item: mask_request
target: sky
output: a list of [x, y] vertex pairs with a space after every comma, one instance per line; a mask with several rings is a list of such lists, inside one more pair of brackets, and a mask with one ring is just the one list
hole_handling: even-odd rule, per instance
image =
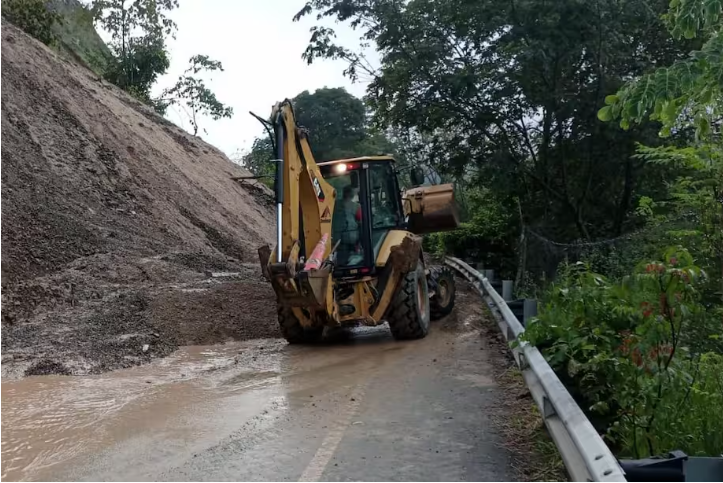
[[[180, 0], [180, 6], [169, 15], [178, 25], [175, 41], [169, 38], [167, 44], [171, 58], [170, 68], [153, 89], [153, 94], [157, 95], [166, 87], [171, 87], [186, 68], [190, 57], [197, 54], [204, 54], [223, 63], [224, 72], [214, 72], [206, 83], [220, 101], [234, 109], [234, 116], [230, 119], [204, 119], [199, 122], [199, 135], [206, 141], [230, 155], [239, 150], [249, 149], [255, 137], [264, 134], [261, 124], [247, 112], [252, 111], [264, 118], [269, 117], [273, 103], [292, 97], [305, 90], [311, 91], [324, 87], [345, 87], [351, 94], [361, 97], [366, 89], [362, 82], [353, 84], [343, 76], [345, 62], [324, 60], [308, 65], [301, 57], [310, 37], [309, 28], [315, 24], [315, 16], [306, 17], [298, 22], [292, 22], [293, 15], [304, 6], [306, 0]], [[357, 45], [359, 33], [344, 25], [335, 25], [338, 37], [343, 44], [351, 46]], [[180, 109], [175, 108], [168, 111], [167, 118], [189, 131], [190, 126]]]

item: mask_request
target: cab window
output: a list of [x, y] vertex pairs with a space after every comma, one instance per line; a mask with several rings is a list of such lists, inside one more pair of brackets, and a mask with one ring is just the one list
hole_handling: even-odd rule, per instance
[[375, 260], [386, 235], [390, 230], [400, 226], [402, 222], [401, 211], [399, 205], [399, 196], [396, 183], [396, 177], [391, 163], [372, 163], [369, 170], [371, 218], [372, 230], [372, 244]]
[[364, 259], [364, 245], [362, 241], [362, 205], [359, 198], [360, 194], [360, 171], [350, 170], [339, 174], [325, 176], [325, 180], [333, 186], [337, 193], [332, 222], [332, 246], [337, 246], [337, 260], [339, 265], [343, 267], [354, 267], [362, 264]]

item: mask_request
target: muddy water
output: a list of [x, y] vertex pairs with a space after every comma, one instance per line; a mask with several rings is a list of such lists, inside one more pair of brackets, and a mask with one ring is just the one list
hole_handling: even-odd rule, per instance
[[[190, 347], [182, 349], [170, 357], [145, 366], [94, 376], [78, 377], [40, 376], [2, 383], [2, 479], [15, 481], [68, 479], [83, 478], [82, 467], [108, 465], [109, 457], [96, 457], [108, 451], [125, 467], [122, 473], [126, 478], [140, 477], [146, 469], [161, 465], [170, 467], [185, 460], [247, 424], [264, 425], [264, 415], [292, 410], [294, 406], [308, 403], [308, 389], [317, 391], [344, 383], [371, 370], [385, 358], [378, 354], [392, 353], [401, 347], [390, 341], [387, 333], [377, 331], [368, 336], [363, 334], [350, 344], [318, 347], [292, 347], [279, 340], [263, 340], [209, 347]], [[363, 343], [368, 338], [372, 344]]]

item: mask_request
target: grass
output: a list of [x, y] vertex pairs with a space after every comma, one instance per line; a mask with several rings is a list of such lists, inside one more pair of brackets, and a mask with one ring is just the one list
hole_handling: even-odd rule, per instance
[[550, 438], [538, 409], [528, 392], [521, 374], [517, 367], [513, 366], [502, 370], [495, 378], [497, 382], [506, 391], [503, 397], [505, 413], [494, 418], [496, 426], [503, 436], [505, 441], [505, 446], [513, 456], [512, 466], [516, 473], [525, 481], [563, 481], [568, 479], [560, 456], [554, 443]]
[[569, 479], [556, 446], [549, 436], [544, 422], [536, 405], [532, 398], [492, 315], [484, 303], [483, 337], [489, 346], [492, 357], [490, 362], [494, 368], [494, 379], [501, 389], [491, 417], [495, 427], [502, 437], [504, 447], [508, 450], [511, 457], [510, 464], [519, 481], [565, 481]]

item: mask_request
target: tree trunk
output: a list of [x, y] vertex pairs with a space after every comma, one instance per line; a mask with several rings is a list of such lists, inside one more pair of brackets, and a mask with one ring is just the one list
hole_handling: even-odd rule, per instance
[[616, 214], [614, 225], [614, 233], [618, 236], [622, 234], [622, 229], [629, 207], [632, 196], [634, 182], [633, 177], [633, 165], [632, 160], [628, 158], [625, 165], [625, 177], [623, 190]]

